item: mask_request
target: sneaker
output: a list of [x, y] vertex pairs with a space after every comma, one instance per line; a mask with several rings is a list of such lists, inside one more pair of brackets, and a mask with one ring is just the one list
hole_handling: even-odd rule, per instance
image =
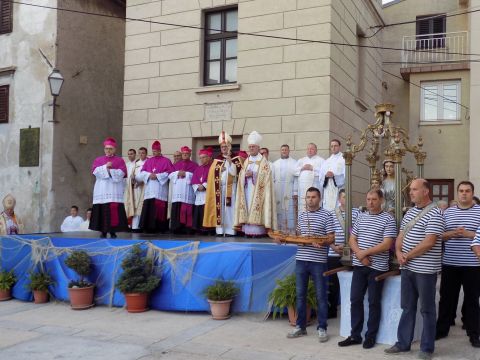
[[433, 358], [433, 354], [429, 352], [420, 351], [418, 354], [418, 359], [427, 360], [429, 360]]
[[368, 338], [364, 340], [363, 344], [363, 348], [366, 349], [370, 349], [374, 347], [376, 343], [375, 339], [371, 338]]
[[389, 348], [384, 350], [385, 353], [391, 355], [395, 354], [399, 354], [403, 352], [407, 352], [407, 350], [401, 350], [397, 345], [393, 345], [393, 346]]
[[328, 341], [329, 337], [326, 330], [322, 328], [319, 328], [318, 330], [319, 342], [323, 343], [324, 342]]
[[338, 345], [338, 346], [343, 347], [354, 345], [358, 345], [362, 343], [362, 341], [361, 340], [357, 340], [349, 336], [344, 340], [339, 342]]
[[291, 332], [287, 334], [287, 338], [296, 338], [307, 335], [307, 333], [306, 329], [303, 329], [297, 326]]

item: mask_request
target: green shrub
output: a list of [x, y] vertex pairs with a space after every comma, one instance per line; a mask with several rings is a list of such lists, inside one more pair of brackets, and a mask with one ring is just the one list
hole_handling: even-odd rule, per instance
[[204, 289], [204, 294], [208, 300], [217, 301], [229, 300], [234, 298], [239, 292], [239, 290], [232, 281], [227, 281], [218, 280], [214, 284], [209, 286]]
[[0, 272], [0, 290], [7, 290], [11, 289], [16, 282], [17, 280], [13, 270], [9, 271], [3, 270], [1, 271]]
[[29, 275], [29, 279], [30, 281], [28, 285], [28, 289], [32, 291], [47, 291], [49, 286], [53, 284], [54, 282], [53, 278], [48, 273], [44, 272], [31, 272]]
[[[273, 306], [273, 318], [275, 319], [277, 315], [281, 316], [285, 307], [296, 307], [296, 278], [295, 274], [291, 274], [280, 280], [276, 280], [277, 287], [270, 293], [269, 297], [269, 301], [271, 301]], [[316, 295], [315, 288], [312, 280], [310, 279], [308, 284], [307, 297], [307, 303], [310, 307], [315, 309], [317, 308]]]
[[80, 280], [70, 281], [69, 288], [76, 287], [82, 288], [92, 286], [92, 283], [85, 279], [91, 272], [92, 268], [91, 259], [89, 255], [85, 251], [81, 250], [75, 250], [66, 258], [65, 263], [68, 267], [75, 271], [80, 277]]
[[116, 283], [116, 287], [123, 293], [149, 293], [159, 286], [160, 278], [152, 274], [153, 264], [151, 259], [147, 259], [139, 245], [134, 245], [129, 255], [126, 256], [122, 262], [121, 268], [122, 266], [123, 271]]

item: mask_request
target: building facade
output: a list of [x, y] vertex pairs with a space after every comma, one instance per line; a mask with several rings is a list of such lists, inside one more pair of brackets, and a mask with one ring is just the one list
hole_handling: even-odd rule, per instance
[[411, 140], [421, 135], [425, 141], [424, 149], [428, 156], [425, 165], [425, 177], [431, 181], [433, 200], [451, 200], [455, 198], [458, 181], [469, 179], [480, 187], [480, 172], [473, 155], [480, 150], [477, 139], [479, 132], [478, 102], [479, 66], [470, 54], [479, 54], [479, 35], [478, 23], [480, 16], [475, 12], [469, 13], [469, 10], [479, 6], [479, 1], [458, 0], [421, 2], [410, 0], [392, 1], [383, 8], [384, 20], [389, 24], [413, 20], [412, 23], [384, 28], [384, 47], [400, 48], [404, 51], [386, 51], [384, 57], [384, 69], [390, 73], [385, 75], [386, 88], [384, 92], [384, 100], [397, 104], [395, 119], [409, 130]]
[[[307, 0], [182, 0], [127, 0], [127, 18], [147, 21], [126, 21], [126, 38], [123, 137], [123, 152], [125, 156], [128, 149], [149, 146], [155, 138], [161, 140], [163, 154], [169, 156], [183, 145], [188, 145], [196, 151], [206, 145], [215, 144], [219, 133], [224, 130], [231, 134], [236, 144], [245, 150], [247, 134], [255, 129], [263, 135], [263, 146], [270, 148], [271, 160], [278, 159], [281, 144], [289, 144], [294, 158], [304, 157], [308, 142], [317, 143], [321, 157], [328, 157], [329, 140], [333, 138], [343, 139], [350, 134], [358, 141], [359, 131], [372, 121], [375, 104], [382, 102], [382, 53], [377, 49], [336, 45], [331, 43], [381, 46], [382, 35], [369, 38], [371, 24], [383, 24], [380, 7], [376, 1], [328, 0], [317, 1]], [[362, 156], [354, 171], [357, 196], [368, 187], [368, 171]]]
[[[121, 136], [123, 84], [123, 64], [125, 25], [124, 20], [102, 17], [81, 15], [65, 11], [58, 11], [54, 8], [92, 12], [119, 17], [125, 16], [125, 3], [119, 0], [105, 1], [46, 0], [34, 4], [50, 7], [42, 8], [0, 0], [0, 198], [11, 192], [17, 199], [16, 210], [24, 221], [27, 232], [43, 232], [58, 231], [61, 222], [68, 213], [71, 205], [77, 204], [83, 211], [90, 206], [93, 182], [90, 167], [94, 157], [102, 154], [101, 142], [106, 135]], [[57, 122], [53, 122], [52, 99], [47, 78], [54, 67], [58, 68], [65, 79], [57, 104], [55, 118]]]

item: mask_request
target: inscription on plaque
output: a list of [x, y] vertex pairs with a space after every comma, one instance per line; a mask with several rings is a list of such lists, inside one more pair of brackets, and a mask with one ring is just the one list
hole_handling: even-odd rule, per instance
[[20, 141], [19, 164], [20, 167], [34, 167], [39, 166], [39, 157], [40, 135], [40, 128], [27, 128], [23, 129], [20, 129]]
[[205, 104], [205, 121], [228, 121], [232, 119], [232, 102], [226, 102], [224, 103], [217, 103]]

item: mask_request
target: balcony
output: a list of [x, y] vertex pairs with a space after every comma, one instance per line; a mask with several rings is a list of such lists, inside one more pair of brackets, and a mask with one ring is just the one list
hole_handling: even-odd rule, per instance
[[403, 78], [408, 79], [411, 73], [441, 71], [461, 70], [469, 68], [469, 55], [463, 55], [469, 53], [468, 31], [460, 31], [458, 32], [441, 33], [407, 36], [403, 36], [402, 66], [401, 73]]

